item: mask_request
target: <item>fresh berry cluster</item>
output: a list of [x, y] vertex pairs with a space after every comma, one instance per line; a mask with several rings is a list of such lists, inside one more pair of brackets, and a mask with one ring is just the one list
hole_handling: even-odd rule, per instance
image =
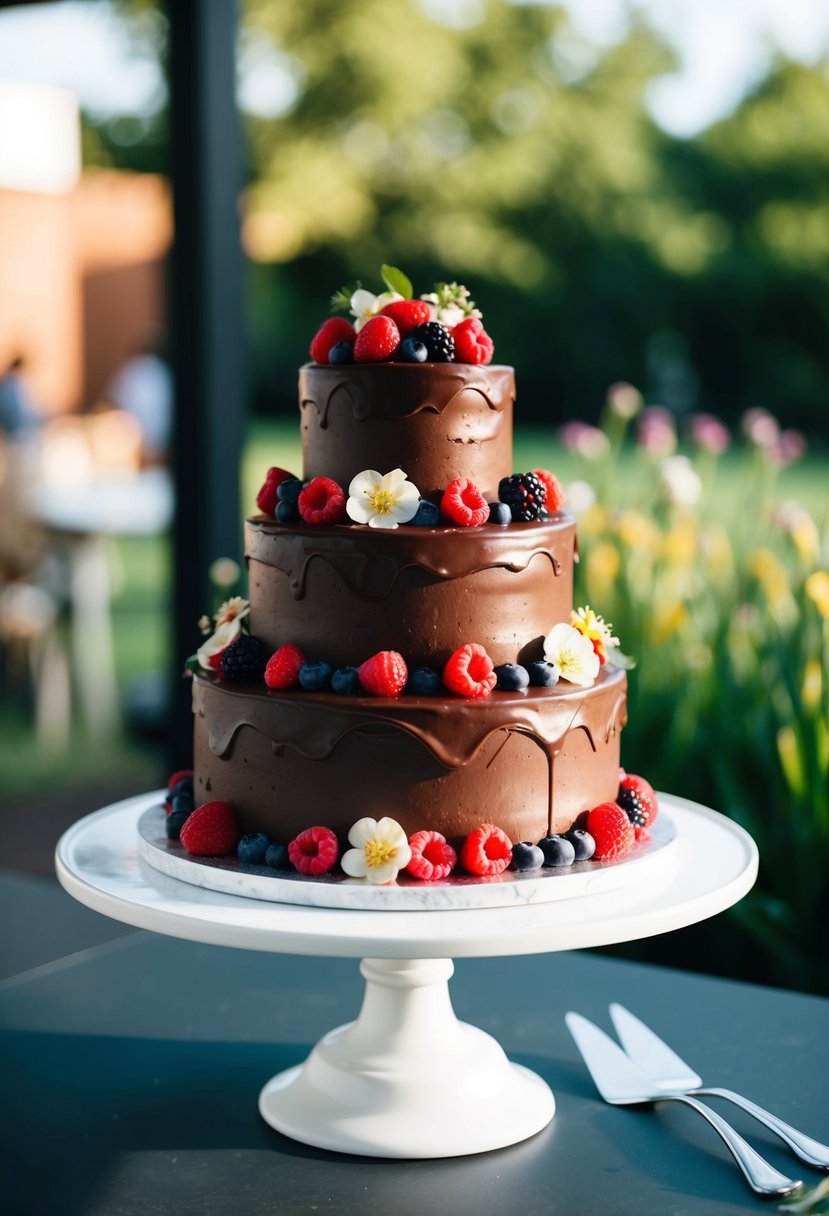
[[[477, 485], [467, 478], [456, 478], [432, 499], [422, 497], [416, 514], [406, 522], [413, 526], [436, 527], [441, 523], [472, 528], [487, 523], [506, 526], [513, 522], [529, 522], [546, 518], [562, 509], [565, 497], [561, 484], [549, 470], [538, 469], [530, 473], [514, 474], [500, 481], [498, 501], [488, 503]], [[330, 478], [319, 476], [304, 482], [283, 468], [274, 467], [269, 469], [256, 501], [261, 512], [283, 524], [302, 522], [312, 525], [331, 525], [349, 522], [346, 505], [347, 497], [342, 487]]]
[[387, 362], [460, 362], [474, 365], [491, 363], [495, 346], [483, 327], [481, 316], [466, 288], [456, 283], [439, 283], [434, 291], [416, 298], [409, 278], [396, 268], [384, 265], [381, 272], [387, 290], [377, 296], [359, 286], [355, 289], [345, 288], [333, 297], [332, 305], [335, 309], [348, 311], [354, 319], [353, 323], [343, 317], [334, 317], [323, 322], [310, 344], [310, 358], [319, 365], [357, 364]]
[[[492, 692], [522, 692], [531, 687], [552, 687], [558, 683], [561, 673], [555, 664], [540, 659], [524, 665], [514, 663], [494, 664], [483, 646], [477, 643], [466, 643], [457, 648], [440, 670], [427, 666], [410, 669], [400, 652], [388, 650], [378, 652], [357, 666], [334, 667], [324, 660], [307, 658], [301, 648], [292, 643], [283, 644], [267, 658], [261, 640], [251, 635], [244, 634], [222, 652], [218, 674], [227, 679], [248, 683], [262, 681], [270, 690], [283, 691], [299, 688], [307, 692], [331, 692], [344, 696], [364, 695], [396, 698], [402, 695], [425, 697], [450, 694], [471, 699], [486, 697]], [[648, 822], [649, 804], [638, 813], [645, 815], [642, 826]]]
[[[442, 881], [459, 866], [470, 875], [491, 879], [509, 869], [520, 873], [544, 868], [557, 869], [588, 860], [614, 861], [629, 851], [635, 842], [646, 836], [646, 827], [657, 815], [657, 801], [653, 789], [644, 778], [620, 772], [619, 801], [601, 804], [586, 813], [583, 826], [573, 826], [565, 833], [548, 835], [537, 842], [523, 841], [514, 844], [499, 826], [484, 822], [467, 835], [458, 854], [441, 833], [425, 829], [414, 833], [408, 840], [411, 856], [405, 869], [410, 876], [422, 881]], [[234, 809], [228, 802], [214, 801], [193, 807], [193, 771], [181, 769], [170, 777], [165, 803], [168, 839], [177, 841], [194, 856], [222, 856], [235, 852], [240, 863], [317, 877], [330, 873], [340, 860], [340, 842], [332, 829], [319, 825], [308, 828], [286, 843], [275, 841], [263, 832], [240, 835]], [[622, 806], [621, 802], [632, 803], [632, 810]]]

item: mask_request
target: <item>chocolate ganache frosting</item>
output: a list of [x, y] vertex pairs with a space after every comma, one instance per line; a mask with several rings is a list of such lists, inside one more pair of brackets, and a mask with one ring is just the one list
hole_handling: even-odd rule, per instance
[[410, 665], [443, 665], [463, 640], [485, 638], [492, 662], [528, 662], [542, 657], [543, 637], [554, 622], [568, 619], [572, 602], [575, 520], [564, 511], [541, 523], [476, 527], [401, 527], [393, 531], [352, 525], [300, 529], [282, 526], [263, 517], [247, 520], [246, 536], [251, 606], [251, 631], [272, 649], [289, 640], [310, 654], [337, 665], [355, 665], [379, 650], [390, 649], [404, 654]]
[[455, 363], [379, 363], [356, 366], [305, 366], [300, 370], [299, 385], [304, 471], [305, 477], [328, 476], [347, 489], [352, 478], [367, 468], [383, 473], [400, 466], [424, 496], [444, 488], [456, 477], [468, 477], [490, 501], [497, 498], [499, 479], [511, 472], [512, 426], [515, 386], [512, 367]]
[[[565, 831], [591, 808], [616, 798], [621, 735], [626, 713], [625, 673], [605, 667], [589, 688], [566, 683], [482, 696], [357, 696], [248, 686], [200, 672], [194, 679], [194, 773], [197, 799], [232, 802], [243, 832], [262, 832], [285, 843], [313, 824], [333, 828], [346, 848], [348, 830], [361, 817], [392, 816], [410, 834], [426, 827], [457, 843], [483, 822], [497, 824], [516, 842]], [[450, 657], [469, 642], [481, 645], [495, 665], [541, 660], [548, 631], [570, 618], [577, 547], [575, 520], [564, 510], [530, 522], [464, 527], [451, 523], [383, 529], [349, 523], [318, 526], [257, 516], [246, 522], [251, 632], [269, 653], [288, 642], [300, 647], [308, 660], [323, 660], [335, 667], [355, 667], [384, 649], [400, 652], [410, 672], [422, 665], [441, 673]], [[359, 472], [402, 469], [423, 497], [461, 477], [475, 483], [490, 503], [498, 497], [499, 481], [512, 472], [513, 369], [506, 367], [453, 363], [387, 363], [341, 366], [307, 365], [300, 373], [304, 477], [330, 477], [346, 491]]]

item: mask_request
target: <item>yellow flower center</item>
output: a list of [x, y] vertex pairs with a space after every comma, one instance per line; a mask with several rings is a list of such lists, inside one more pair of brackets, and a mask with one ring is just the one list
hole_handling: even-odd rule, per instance
[[371, 869], [386, 864], [393, 859], [396, 853], [396, 849], [394, 845], [386, 841], [376, 840], [371, 840], [365, 845], [364, 852], [367, 866]]
[[379, 515], [386, 515], [390, 514], [396, 500], [395, 496], [389, 491], [378, 486], [374, 490], [371, 496], [370, 500], [373, 511]]

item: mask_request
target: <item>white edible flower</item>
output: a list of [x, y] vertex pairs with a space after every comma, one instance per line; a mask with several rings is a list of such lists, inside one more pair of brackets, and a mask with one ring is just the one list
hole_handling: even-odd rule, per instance
[[249, 602], [240, 596], [235, 596], [224, 602], [214, 616], [214, 620], [217, 626], [237, 619], [241, 621], [249, 614], [250, 608]]
[[403, 471], [398, 468], [384, 475], [374, 470], [363, 471], [352, 480], [349, 486], [349, 495], [346, 506], [348, 516], [357, 523], [366, 524], [374, 528], [393, 528], [412, 519], [417, 512], [420, 499], [419, 491], [407, 478]]
[[587, 688], [593, 684], [599, 672], [600, 664], [599, 656], [595, 652], [591, 640], [571, 625], [566, 623], [558, 623], [545, 638], [544, 649], [545, 660], [557, 666], [560, 670], [562, 678], [573, 684]]
[[237, 616], [218, 625], [215, 631], [202, 645], [196, 652], [198, 661], [201, 667], [206, 670], [215, 670], [217, 665], [210, 660], [215, 659], [233, 642], [240, 636], [242, 631], [241, 618]]
[[377, 315], [387, 304], [404, 299], [398, 292], [387, 291], [377, 295], [363, 288], [358, 288], [352, 295], [350, 301], [351, 306], [350, 310], [355, 319], [354, 326], [355, 332], [359, 332], [369, 319]]
[[371, 883], [380, 885], [393, 881], [400, 870], [407, 865], [411, 857], [411, 852], [406, 835], [400, 824], [388, 817], [383, 817], [379, 821], [366, 817], [357, 821], [349, 831], [348, 840], [353, 847], [345, 852], [341, 860], [342, 869], [351, 877], [367, 879]]

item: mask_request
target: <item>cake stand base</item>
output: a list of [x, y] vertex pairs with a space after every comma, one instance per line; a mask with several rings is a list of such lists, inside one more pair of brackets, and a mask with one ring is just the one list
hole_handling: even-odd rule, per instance
[[304, 1064], [277, 1075], [263, 1088], [258, 1102], [261, 1115], [275, 1129], [304, 1143], [329, 1150], [388, 1158], [433, 1158], [472, 1154], [510, 1145], [537, 1133], [549, 1123], [556, 1109], [553, 1094], [544, 1081], [531, 1071], [509, 1061], [499, 1044], [483, 1031], [456, 1019], [447, 989], [454, 966], [449, 959], [365, 959], [360, 968], [367, 985], [358, 1020], [330, 1032], [317, 1044]]

